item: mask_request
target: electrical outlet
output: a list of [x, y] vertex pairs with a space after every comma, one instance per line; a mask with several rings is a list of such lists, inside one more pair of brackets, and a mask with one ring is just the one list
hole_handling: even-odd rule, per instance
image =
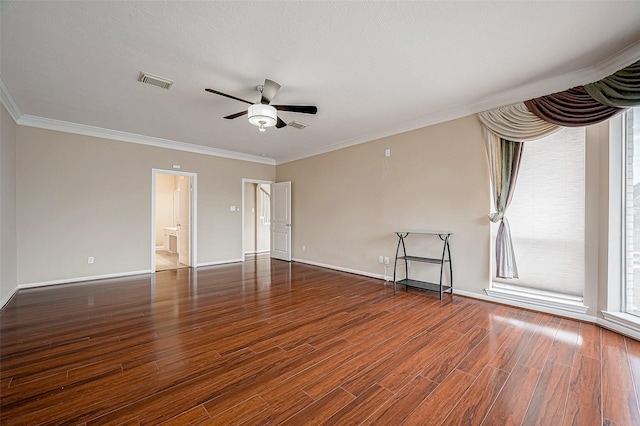
[[384, 256], [379, 256], [378, 258], [378, 262], [381, 264], [384, 262], [383, 257]]
[[95, 257], [92, 256], [88, 257], [88, 262], [89, 264], [93, 264], [94, 262], [94, 258]]
[[302, 249], [303, 252], [306, 251], [306, 246], [304, 245], [303, 244]]
[[390, 261], [389, 257], [384, 257], [384, 263], [385, 265], [389, 265]]
[[385, 149], [385, 157], [390, 157], [390, 149]]

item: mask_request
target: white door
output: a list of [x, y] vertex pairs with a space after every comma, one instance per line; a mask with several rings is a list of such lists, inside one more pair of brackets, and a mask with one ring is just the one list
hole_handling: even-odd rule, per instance
[[271, 257], [282, 260], [291, 261], [291, 182], [282, 182], [271, 184]]
[[192, 200], [192, 185], [190, 177], [180, 176], [179, 179], [179, 210], [177, 228], [178, 226], [178, 247], [179, 263], [189, 266], [191, 266], [191, 218], [192, 214], [191, 210]]

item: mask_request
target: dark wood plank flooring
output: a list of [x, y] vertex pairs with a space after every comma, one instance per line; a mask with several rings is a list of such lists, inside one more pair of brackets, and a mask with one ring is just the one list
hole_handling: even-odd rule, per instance
[[456, 296], [439, 301], [433, 293], [394, 291], [378, 280], [260, 256], [240, 264], [162, 272], [147, 276], [21, 290], [0, 313], [0, 419], [2, 424], [140, 425], [229, 424], [346, 425], [640, 425], [637, 389], [640, 375], [640, 343], [591, 324]]

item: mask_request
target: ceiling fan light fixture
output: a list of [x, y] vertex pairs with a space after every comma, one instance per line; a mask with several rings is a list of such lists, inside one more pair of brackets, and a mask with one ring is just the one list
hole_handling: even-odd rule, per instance
[[260, 131], [264, 132], [267, 129], [265, 128], [274, 126], [277, 122], [277, 110], [272, 106], [265, 104], [254, 104], [248, 107], [248, 119], [251, 124], [258, 126]]

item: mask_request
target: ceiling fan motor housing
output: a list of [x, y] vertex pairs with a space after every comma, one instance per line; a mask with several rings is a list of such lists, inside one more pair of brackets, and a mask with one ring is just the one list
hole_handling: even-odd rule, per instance
[[271, 127], [275, 125], [277, 121], [277, 109], [270, 105], [257, 103], [249, 106], [248, 111], [248, 119], [250, 123], [254, 125], [259, 126], [260, 131], [265, 131], [266, 127]]

